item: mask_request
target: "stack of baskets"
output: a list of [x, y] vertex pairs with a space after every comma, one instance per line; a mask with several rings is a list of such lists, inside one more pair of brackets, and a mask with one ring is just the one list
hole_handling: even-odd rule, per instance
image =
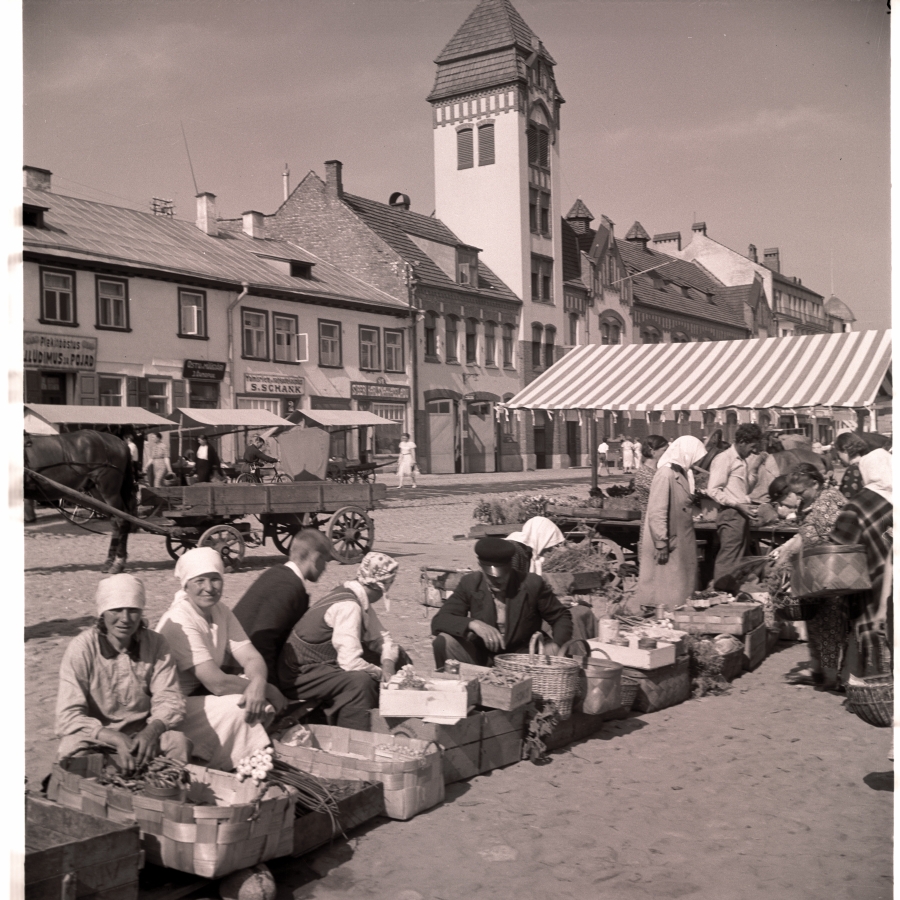
[[583, 685], [584, 674], [581, 666], [576, 660], [546, 655], [537, 652], [537, 642], [543, 639], [541, 632], [536, 632], [531, 638], [528, 654], [500, 654], [495, 657], [495, 665], [499, 670], [518, 675], [523, 675], [532, 679], [532, 694], [554, 704], [562, 721], [571, 717], [573, 702]]
[[848, 707], [866, 723], [879, 727], [891, 727], [893, 719], [893, 679], [891, 674], [861, 678], [851, 677], [846, 687]]

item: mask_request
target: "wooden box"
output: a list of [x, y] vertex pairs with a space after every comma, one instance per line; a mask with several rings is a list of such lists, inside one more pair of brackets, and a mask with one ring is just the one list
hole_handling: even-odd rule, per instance
[[359, 825], [369, 820], [385, 813], [384, 788], [382, 783], [350, 782], [336, 782], [337, 785], [347, 786], [349, 790], [337, 800], [338, 811], [335, 823], [326, 812], [304, 812], [295, 819], [292, 856], [300, 856], [326, 844], [342, 832], [346, 834]]
[[138, 825], [124, 826], [27, 794], [26, 811], [25, 900], [74, 900], [81, 897], [90, 897], [94, 900], [138, 900], [138, 871], [143, 862]]
[[781, 638], [781, 632], [780, 627], [767, 627], [766, 656], [770, 655], [775, 652], [776, 649]]
[[712, 606], [705, 610], [696, 610], [680, 607], [673, 612], [672, 617], [677, 628], [693, 634], [727, 634], [742, 635], [755, 629], [764, 623], [764, 612], [760, 604], [735, 602]]
[[768, 636], [766, 627], [764, 623], [744, 635], [743, 666], [745, 670], [751, 671], [759, 666], [766, 657]]
[[496, 709], [483, 714], [482, 736], [480, 750], [479, 772], [483, 773], [520, 761], [524, 732], [525, 709], [510, 711]]
[[637, 647], [624, 647], [617, 644], [604, 643], [597, 639], [592, 639], [587, 642], [591, 648], [602, 652], [592, 653], [592, 656], [602, 659], [608, 658], [623, 665], [641, 669], [655, 669], [665, 666], [674, 664], [676, 660], [676, 648], [674, 644], [659, 642], [655, 649], [641, 649]]
[[581, 572], [544, 572], [542, 576], [556, 594], [563, 595], [583, 591], [597, 590], [610, 581], [610, 573], [603, 571], [583, 571]]
[[738, 647], [722, 655], [722, 668], [721, 672], [722, 676], [726, 681], [730, 682], [736, 679], [742, 674], [744, 667], [744, 652], [742, 648]]
[[478, 675], [494, 671], [490, 668], [460, 662], [460, 676], [466, 678], [474, 678], [478, 691], [477, 705], [488, 707], [499, 710], [511, 711], [527, 705], [531, 701], [532, 695], [532, 679], [524, 677], [514, 685], [509, 686], [478, 682]]
[[422, 690], [412, 690], [392, 689], [382, 683], [380, 692], [379, 709], [385, 717], [429, 717], [451, 719], [465, 718], [469, 709], [477, 704], [478, 696], [478, 685], [476, 679], [464, 679], [454, 676], [436, 673], [426, 678], [426, 688]]
[[648, 670], [626, 667], [623, 672], [623, 679], [638, 682], [638, 692], [632, 707], [632, 711], [649, 713], [682, 703], [691, 697], [691, 687], [688, 656], [677, 658], [674, 665]]

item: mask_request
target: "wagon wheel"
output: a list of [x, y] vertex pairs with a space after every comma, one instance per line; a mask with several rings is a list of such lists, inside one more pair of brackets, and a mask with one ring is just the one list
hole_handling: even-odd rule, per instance
[[595, 537], [593, 541], [594, 546], [605, 562], [609, 563], [613, 567], [617, 569], [625, 560], [624, 552], [620, 546], [614, 541], [605, 537]]
[[177, 560], [187, 551], [193, 549], [197, 546], [197, 542], [196, 537], [186, 535], [178, 537], [168, 534], [166, 537], [166, 549], [171, 558]]
[[326, 535], [332, 544], [334, 557], [343, 564], [359, 562], [365, 554], [371, 550], [374, 542], [374, 524], [371, 518], [362, 510], [356, 507], [348, 506], [339, 509], [332, 517], [326, 528]]
[[67, 499], [62, 499], [58, 501], [58, 507], [62, 515], [71, 522], [75, 524], [83, 524], [98, 515], [96, 511], [73, 500]]
[[295, 534], [303, 528], [303, 517], [296, 514], [290, 514], [290, 517], [284, 516], [274, 524], [274, 532], [269, 534], [273, 543], [278, 550], [285, 555], [289, 555], [292, 541]]
[[230, 564], [238, 564], [243, 560], [245, 553], [245, 544], [242, 536], [238, 529], [230, 525], [223, 524], [214, 526], [203, 532], [197, 543], [197, 547], [212, 547], [219, 552], [226, 566]]
[[364, 483], [374, 483], [376, 479], [374, 470], [370, 469], [359, 473], [360, 481]]

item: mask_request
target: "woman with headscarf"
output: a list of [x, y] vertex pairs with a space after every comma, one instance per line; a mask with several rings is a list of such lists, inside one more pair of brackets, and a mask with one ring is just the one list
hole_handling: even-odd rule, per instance
[[378, 619], [372, 604], [383, 598], [389, 611], [388, 592], [395, 579], [399, 566], [389, 555], [371, 551], [362, 560], [355, 579], [348, 581], [314, 603], [294, 627], [281, 652], [278, 664], [278, 680], [288, 698], [316, 701], [323, 707], [329, 724], [369, 731], [370, 710], [378, 706], [380, 681], [387, 679], [395, 669], [409, 663], [410, 659], [403, 649], [394, 643]]
[[61, 741], [59, 748], [60, 759], [106, 747], [114, 751], [118, 767], [127, 773], [160, 755], [188, 763], [191, 745], [181, 733], [173, 731], [183, 721], [185, 706], [174, 660], [164, 638], [149, 629], [143, 615], [146, 603], [143, 582], [130, 574], [117, 574], [100, 581], [96, 595], [98, 619], [94, 625], [76, 636], [66, 649], [60, 669], [60, 680], [56, 710], [56, 729]]
[[664, 436], [654, 434], [649, 436], [641, 443], [635, 442], [636, 447], [640, 447], [640, 451], [636, 451], [637, 467], [633, 481], [633, 490], [639, 501], [642, 518], [645, 516], [653, 479], [656, 473], [658, 461], [668, 446], [668, 441]]
[[522, 527], [522, 531], [509, 534], [506, 539], [528, 548], [522, 556], [514, 557], [513, 564], [514, 571], [519, 572], [523, 577], [529, 573], [542, 575], [542, 557], [549, 549], [564, 542], [565, 538], [559, 528], [548, 518], [541, 516], [535, 516], [526, 521]]
[[886, 673], [891, 669], [890, 650], [893, 645], [892, 606], [892, 558], [893, 540], [892, 455], [883, 449], [877, 449], [861, 457], [858, 463], [864, 486], [843, 508], [837, 517], [831, 537], [839, 544], [861, 544], [865, 549], [872, 589], [854, 597], [859, 603], [850, 602], [851, 625], [853, 634], [849, 643], [845, 673], [860, 676]]
[[267, 684], [267, 669], [264, 659], [253, 646], [232, 611], [221, 602], [224, 580], [224, 565], [218, 552], [209, 546], [188, 551], [176, 562], [175, 575], [182, 587], [157, 626], [157, 631], [165, 637], [176, 660], [181, 688], [186, 697], [186, 714], [181, 729], [193, 744], [194, 754], [213, 768], [232, 771], [242, 759], [270, 743], [266, 727], [287, 702], [276, 686]]
[[878, 433], [872, 432], [865, 432], [861, 433], [846, 431], [838, 435], [831, 447], [846, 468], [840, 484], [840, 491], [849, 499], [853, 499], [864, 486], [858, 463], [861, 457], [877, 449], [887, 449], [890, 445], [890, 439]]
[[707, 453], [704, 444], [694, 436], [683, 436], [676, 439], [660, 457], [651, 488], [647, 509], [642, 528], [640, 549], [639, 578], [634, 603], [640, 605], [665, 606], [671, 609], [683, 603], [696, 588], [698, 568], [692, 504], [694, 492], [694, 482], [691, 468]]

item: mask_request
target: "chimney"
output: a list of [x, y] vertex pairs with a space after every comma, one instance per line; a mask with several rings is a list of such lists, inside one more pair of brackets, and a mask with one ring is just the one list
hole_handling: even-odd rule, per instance
[[662, 252], [675, 251], [681, 251], [681, 232], [672, 232], [656, 235], [653, 238], [654, 247]]
[[399, 192], [394, 192], [390, 197], [388, 202], [390, 207], [398, 208], [409, 211], [411, 202], [409, 196]]
[[52, 171], [27, 165], [23, 166], [24, 178], [24, 182], [23, 186], [28, 189], [43, 191], [51, 191], [51, 179]]
[[779, 248], [766, 248], [763, 252], [763, 264], [774, 272], [780, 273], [780, 259]]
[[218, 228], [215, 205], [215, 195], [209, 192], [204, 192], [196, 195], [197, 203], [197, 207], [196, 226], [206, 234], [212, 236], [217, 236], [218, 232]]
[[758, 263], [758, 258], [757, 247], [751, 243], [748, 248], [748, 259], [754, 263]]
[[265, 238], [265, 224], [264, 215], [257, 211], [245, 211], [242, 215], [242, 227], [243, 233], [255, 239], [260, 239]]
[[284, 202], [289, 198], [289, 185], [290, 171], [287, 163], [286, 162], [283, 174], [283, 186]]
[[707, 227], [705, 222], [695, 222], [692, 226], [692, 232], [696, 234], [700, 234], [706, 237], [706, 229]]
[[330, 160], [325, 162], [326, 176], [326, 187], [329, 194], [339, 199], [343, 197], [342, 170], [342, 162], [338, 160]]

